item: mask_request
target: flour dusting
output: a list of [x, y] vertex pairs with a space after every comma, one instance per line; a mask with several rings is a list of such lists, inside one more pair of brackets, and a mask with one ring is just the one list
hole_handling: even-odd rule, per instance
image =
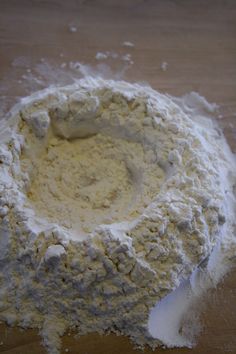
[[[181, 99], [172, 98], [140, 85], [92, 77], [79, 80], [70, 86], [52, 86], [23, 99], [10, 111], [0, 127], [0, 259], [1, 265], [0, 320], [27, 328], [38, 328], [50, 353], [57, 354], [60, 350], [60, 337], [70, 328], [82, 335], [92, 332], [107, 333], [112, 332], [129, 336], [138, 347], [148, 346], [155, 348], [162, 344], [169, 346], [192, 346], [191, 341], [179, 334], [183, 311], [188, 307], [190, 293], [199, 296], [208, 288], [216, 285], [235, 261], [236, 250], [234, 217], [235, 213], [235, 160], [218, 126], [205, 116], [214, 114], [214, 107], [194, 93]], [[165, 307], [168, 302], [176, 306]], [[185, 288], [184, 282], [190, 278]]]

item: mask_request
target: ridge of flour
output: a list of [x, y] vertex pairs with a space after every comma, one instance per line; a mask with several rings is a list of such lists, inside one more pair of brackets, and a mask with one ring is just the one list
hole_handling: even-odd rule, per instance
[[[10, 324], [39, 329], [50, 353], [58, 353], [60, 349], [60, 337], [68, 328], [73, 328], [80, 334], [95, 332], [103, 333], [112, 332], [129, 336], [140, 348], [147, 344], [154, 348], [162, 343], [148, 332], [148, 316], [154, 305], [177, 287], [183, 279], [188, 278], [199, 263], [211, 253], [220, 265], [220, 250], [224, 250], [222, 261], [232, 261], [235, 244], [234, 216], [235, 210], [235, 160], [217, 126], [204, 116], [213, 108], [206, 101], [202, 100], [203, 113], [198, 114], [182, 100], [175, 99], [139, 85], [93, 78], [87, 78], [65, 87], [50, 87], [25, 98], [10, 111], [0, 128], [0, 268], [0, 319]], [[208, 266], [211, 279], [216, 280], [225, 272], [214, 273], [214, 259]], [[196, 95], [192, 94], [191, 100], [196, 102]]]

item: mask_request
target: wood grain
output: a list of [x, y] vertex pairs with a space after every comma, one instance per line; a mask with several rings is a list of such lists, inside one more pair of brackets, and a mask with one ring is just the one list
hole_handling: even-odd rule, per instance
[[[25, 68], [13, 69], [12, 62], [18, 57], [24, 56], [29, 59], [29, 64], [32, 68], [42, 57], [58, 65], [66, 61], [78, 61], [97, 67], [96, 52], [113, 51], [120, 54], [130, 53], [134, 62], [123, 74], [124, 80], [148, 82], [157, 90], [175, 95], [181, 95], [192, 90], [197, 91], [208, 99], [220, 105], [221, 118], [220, 123], [226, 134], [233, 150], [236, 150], [236, 2], [232, 0], [160, 0], [130, 0], [126, 1], [110, 0], [73, 0], [69, 1], [57, 0], [46, 1], [8, 0], [0, 0], [0, 75], [3, 84], [0, 88], [0, 93], [4, 91], [6, 81], [9, 85], [6, 99], [25, 94], [19, 85], [14, 84], [24, 73]], [[204, 330], [199, 339], [198, 345], [193, 349], [177, 349], [169, 350], [157, 349], [154, 353], [183, 353], [202, 354], [236, 352], [236, 277], [233, 271], [221, 284], [218, 289], [212, 290], [202, 301], [206, 306], [199, 305], [205, 326]], [[84, 354], [104, 354], [137, 353], [127, 338], [94, 334], [75, 340], [72, 335], [64, 335], [62, 353], [69, 348], [69, 353]], [[23, 331], [16, 328], [9, 328], [3, 323], [0, 327], [0, 353], [11, 354], [44, 354], [45, 350], [40, 343], [41, 339], [34, 330]], [[111, 76], [117, 71], [121, 71], [123, 63], [110, 60]], [[132, 48], [122, 47], [122, 41], [131, 41], [136, 45]], [[77, 26], [77, 32], [71, 33], [68, 28], [70, 22]], [[165, 60], [168, 64], [167, 71], [161, 71], [161, 64]], [[148, 349], [144, 353], [152, 353]]]

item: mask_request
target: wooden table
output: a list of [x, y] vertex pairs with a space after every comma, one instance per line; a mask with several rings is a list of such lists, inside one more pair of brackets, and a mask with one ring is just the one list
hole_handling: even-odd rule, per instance
[[[224, 130], [233, 150], [236, 150], [236, 2], [232, 0], [109, 0], [74, 0], [70, 1], [56, 0], [46, 1], [28, 0], [0, 0], [0, 94], [4, 96], [0, 102], [2, 106], [13, 103], [16, 97], [30, 92], [34, 87], [28, 87], [24, 76], [38, 70], [40, 61], [44, 60], [66, 72], [65, 64], [78, 61], [90, 65], [90, 69], [99, 70], [98, 63], [107, 65], [102, 67], [108, 77], [118, 76], [126, 80], [148, 82], [155, 89], [175, 95], [181, 95], [192, 90], [197, 91], [208, 99], [220, 104], [220, 123]], [[218, 289], [211, 291], [203, 302], [206, 306], [202, 316], [205, 328], [195, 349], [156, 350], [155, 353], [190, 353], [194, 354], [221, 353], [236, 353], [236, 278], [233, 272], [221, 284]], [[67, 348], [69, 353], [84, 354], [106, 354], [137, 353], [126, 338], [113, 335], [104, 337], [94, 334], [74, 340], [73, 336], [64, 335], [62, 354]], [[0, 328], [0, 353], [11, 354], [40, 354], [45, 352], [35, 331], [27, 330], [11, 329], [2, 324]], [[95, 57], [97, 52], [115, 52], [120, 56], [116, 59], [112, 58], [99, 62]], [[127, 65], [121, 57], [127, 53], [131, 54], [133, 64]], [[64, 83], [65, 77], [55, 75], [48, 83], [55, 81]], [[121, 44], [126, 40], [134, 43], [135, 47], [125, 47]], [[163, 61], [168, 63], [166, 72], [162, 67]], [[149, 349], [144, 353], [153, 353]]]

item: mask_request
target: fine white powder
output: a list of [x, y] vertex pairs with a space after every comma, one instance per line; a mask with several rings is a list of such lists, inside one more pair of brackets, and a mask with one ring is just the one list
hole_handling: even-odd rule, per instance
[[[50, 353], [58, 353], [60, 349], [60, 337], [68, 328], [75, 329], [80, 335], [92, 332], [106, 333], [113, 332], [129, 336], [140, 348], [147, 344], [154, 348], [161, 344], [182, 346], [191, 344], [177, 334], [181, 312], [185, 306], [177, 301], [175, 305], [163, 312], [170, 295], [181, 284], [182, 280], [192, 278], [186, 289], [198, 296], [207, 288], [216, 284], [233, 262], [236, 253], [234, 224], [235, 202], [234, 190], [235, 178], [235, 161], [218, 127], [203, 116], [214, 110], [212, 106], [195, 94], [179, 100], [158, 93], [150, 88], [124, 82], [106, 81], [101, 79], [87, 78], [65, 87], [51, 87], [23, 99], [10, 112], [0, 126], [0, 261], [1, 265], [0, 320], [27, 328], [38, 328]], [[198, 272], [197, 264], [210, 255], [205, 272]], [[172, 329], [170, 317], [160, 321], [163, 314], [174, 318]]]

